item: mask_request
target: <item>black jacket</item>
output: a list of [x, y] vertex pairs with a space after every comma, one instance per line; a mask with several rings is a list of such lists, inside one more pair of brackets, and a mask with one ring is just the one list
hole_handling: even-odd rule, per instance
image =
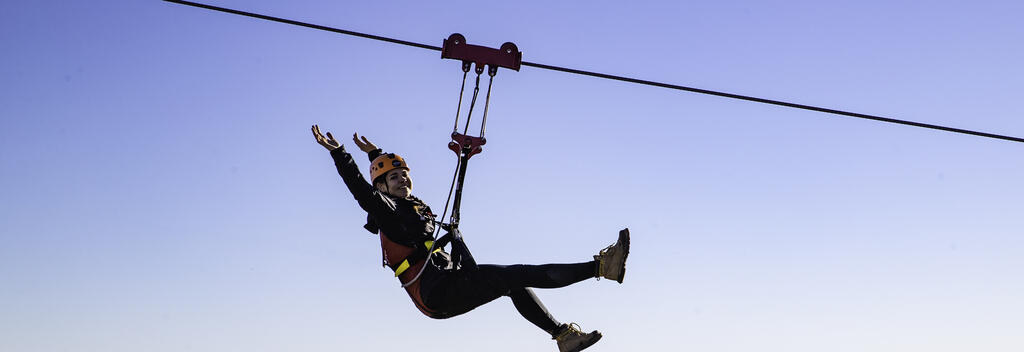
[[[344, 182], [362, 209], [368, 213], [367, 224], [363, 227], [374, 234], [381, 232], [390, 240], [396, 243], [415, 248], [422, 248], [424, 241], [432, 240], [435, 228], [434, 221], [435, 216], [424, 202], [415, 197], [403, 198], [396, 198], [379, 191], [366, 180], [359, 170], [351, 155], [342, 146], [331, 152], [338, 171]], [[370, 161], [381, 154], [380, 148], [369, 153]]]

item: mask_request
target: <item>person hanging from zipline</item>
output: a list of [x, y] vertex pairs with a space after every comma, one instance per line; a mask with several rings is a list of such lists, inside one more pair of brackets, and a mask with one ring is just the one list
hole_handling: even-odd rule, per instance
[[[629, 229], [620, 230], [617, 242], [600, 251], [592, 261], [572, 264], [516, 265], [477, 264], [466, 246], [458, 229], [434, 220], [436, 216], [423, 201], [412, 195], [413, 184], [409, 173], [410, 169], [403, 158], [395, 154], [385, 153], [366, 138], [353, 133], [353, 141], [360, 150], [367, 153], [370, 160], [370, 182], [366, 181], [350, 153], [329, 132], [324, 136], [317, 125], [312, 125], [312, 131], [316, 141], [330, 152], [339, 174], [361, 208], [368, 213], [365, 229], [380, 236], [384, 265], [391, 268], [418, 309], [429, 318], [444, 319], [466, 313], [501, 296], [508, 296], [523, 317], [549, 334], [556, 341], [560, 352], [578, 352], [596, 343], [602, 336], [599, 331], [583, 332], [576, 323], [564, 324], [554, 319], [530, 288], [560, 288], [591, 278], [605, 278], [622, 283], [629, 249]], [[444, 244], [433, 244], [435, 228], [438, 224], [450, 232], [437, 242], [445, 242], [445, 237], [451, 237], [451, 254], [443, 250]]]

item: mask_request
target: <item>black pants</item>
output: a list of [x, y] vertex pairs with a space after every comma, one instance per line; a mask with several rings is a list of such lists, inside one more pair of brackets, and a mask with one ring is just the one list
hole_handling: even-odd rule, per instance
[[461, 258], [463, 264], [461, 268], [446, 268], [429, 264], [422, 277], [421, 293], [427, 306], [442, 313], [442, 318], [453, 317], [467, 312], [502, 296], [510, 297], [514, 305], [521, 315], [535, 325], [552, 335], [558, 330], [560, 323], [554, 319], [530, 288], [558, 288], [567, 286], [596, 276], [596, 261], [572, 264], [521, 265], [477, 265], [463, 243], [453, 244], [452, 257]]

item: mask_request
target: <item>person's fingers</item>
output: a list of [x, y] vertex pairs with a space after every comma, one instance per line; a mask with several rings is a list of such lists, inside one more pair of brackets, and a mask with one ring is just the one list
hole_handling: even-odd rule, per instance
[[329, 131], [327, 134], [328, 141], [332, 142], [336, 142], [335, 138], [333, 136]]
[[330, 145], [328, 141], [319, 130], [318, 126], [314, 125], [313, 129], [313, 133], [317, 143], [325, 147], [329, 147]]
[[319, 143], [322, 137], [321, 136], [318, 132], [315, 127], [312, 130], [312, 132], [314, 137], [317, 141]]

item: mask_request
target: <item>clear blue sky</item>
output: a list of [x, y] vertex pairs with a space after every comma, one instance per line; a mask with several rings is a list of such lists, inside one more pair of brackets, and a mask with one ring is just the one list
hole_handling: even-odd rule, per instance
[[[535, 351], [556, 350], [547, 336], [520, 317], [506, 298], [445, 322], [423, 318], [380, 260], [378, 240], [361, 228], [364, 215], [346, 191], [327, 153], [313, 141], [308, 127], [315, 123], [343, 139], [357, 131], [388, 150], [408, 156], [419, 197], [442, 208], [455, 156], [446, 148], [461, 79], [459, 65], [432, 52], [193, 8], [159, 1], [73, 1], [3, 1], [0, 9], [0, 351]], [[593, 351], [654, 350], [706, 351], [1019, 351], [1024, 349], [1024, 237], [1023, 144], [873, 122], [533, 69], [499, 72], [492, 97], [485, 151], [469, 165], [462, 227], [478, 261], [503, 264], [585, 261], [612, 241], [620, 227], [632, 229], [633, 243], [625, 284], [594, 280], [537, 293], [556, 317], [606, 334]], [[209, 3], [435, 45], [455, 31], [487, 47], [513, 40], [530, 61], [1024, 137], [1021, 1], [883, 1], [555, 2], [380, 2], [216, 0]]]

